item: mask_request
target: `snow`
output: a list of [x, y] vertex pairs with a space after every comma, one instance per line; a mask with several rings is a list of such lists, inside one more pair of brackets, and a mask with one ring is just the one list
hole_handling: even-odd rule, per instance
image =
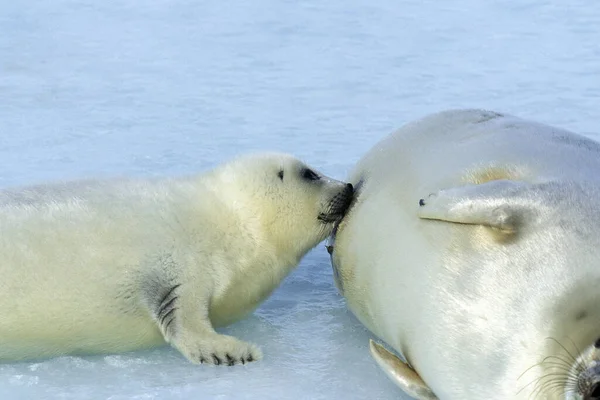
[[[343, 179], [356, 160], [374, 143], [407, 121], [447, 108], [482, 107], [530, 118], [592, 136], [596, 136], [600, 90], [600, 7], [592, 0], [522, 0], [375, 1], [343, 0], [168, 1], [0, 0], [0, 187], [52, 180], [91, 176], [183, 174], [208, 168], [239, 153], [256, 150], [279, 150], [294, 153], [327, 174]], [[264, 305], [252, 316], [222, 331], [259, 344], [266, 355], [262, 361], [241, 367], [223, 368], [191, 365], [170, 348], [116, 355], [62, 358], [0, 365], [0, 399], [8, 399], [330, 399], [397, 399], [403, 397], [368, 356], [368, 333], [347, 310], [333, 284], [328, 256], [320, 244]]]

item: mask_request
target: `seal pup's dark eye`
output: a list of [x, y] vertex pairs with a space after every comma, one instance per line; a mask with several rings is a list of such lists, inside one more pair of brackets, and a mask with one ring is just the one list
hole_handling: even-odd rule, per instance
[[314, 181], [315, 180], [319, 180], [320, 178], [315, 172], [309, 169], [303, 169], [301, 174], [303, 179]]
[[595, 349], [596, 348], [600, 348], [600, 338], [596, 340], [594, 344]]
[[281, 169], [278, 173], [278, 177], [283, 181], [284, 173], [283, 169], [282, 171]]

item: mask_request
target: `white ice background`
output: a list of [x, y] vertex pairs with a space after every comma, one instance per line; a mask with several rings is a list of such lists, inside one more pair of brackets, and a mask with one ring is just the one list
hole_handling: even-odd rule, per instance
[[[210, 0], [53, 0], [0, 0], [0, 187], [88, 176], [185, 174], [210, 167], [242, 152], [265, 149], [292, 152], [331, 176], [341, 178], [373, 143], [408, 121], [446, 108], [483, 107], [538, 120], [592, 136], [600, 131], [600, 6], [596, 0], [325, 0]], [[170, 348], [116, 355], [89, 357], [66, 357], [50, 360], [0, 365], [0, 399], [383, 399], [405, 399], [376, 366], [368, 354], [369, 334], [348, 311], [333, 285], [331, 267], [323, 245], [319, 245], [255, 314], [223, 331], [260, 344], [266, 357], [260, 362], [232, 368], [191, 365]]]

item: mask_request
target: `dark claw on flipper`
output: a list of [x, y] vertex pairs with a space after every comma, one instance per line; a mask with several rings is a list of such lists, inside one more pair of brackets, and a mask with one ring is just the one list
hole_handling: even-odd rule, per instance
[[235, 360], [228, 354], [226, 354], [227, 361], [227, 365], [230, 366], [236, 365], [235, 364]]

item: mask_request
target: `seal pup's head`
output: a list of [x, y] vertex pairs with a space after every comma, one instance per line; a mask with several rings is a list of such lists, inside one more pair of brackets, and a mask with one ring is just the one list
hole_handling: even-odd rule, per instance
[[259, 234], [269, 237], [269, 242], [282, 254], [301, 256], [326, 238], [332, 231], [336, 223], [342, 219], [352, 201], [354, 192], [352, 184], [339, 181], [325, 175], [292, 155], [272, 153], [258, 153], [243, 155], [216, 169], [215, 174], [220, 182], [218, 190], [228, 192], [226, 201], [233, 206], [238, 214], [244, 214], [243, 221], [255, 221], [254, 226], [261, 226]]

